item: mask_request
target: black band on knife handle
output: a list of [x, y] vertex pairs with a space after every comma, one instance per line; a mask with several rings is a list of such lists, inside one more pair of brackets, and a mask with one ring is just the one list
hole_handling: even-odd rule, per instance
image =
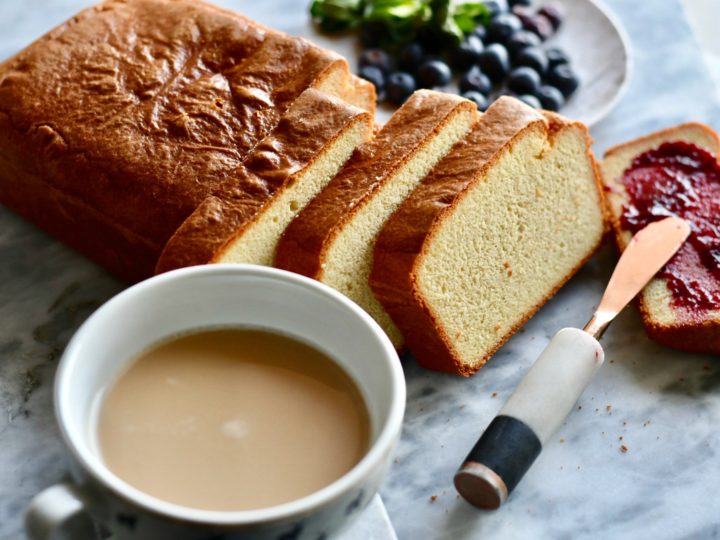
[[542, 446], [540, 440], [530, 427], [520, 420], [509, 416], [500, 415], [493, 420], [470, 452], [462, 466], [455, 476], [455, 485], [461, 495], [474, 505], [484, 508], [497, 508], [507, 497], [527, 471], [540, 453]]

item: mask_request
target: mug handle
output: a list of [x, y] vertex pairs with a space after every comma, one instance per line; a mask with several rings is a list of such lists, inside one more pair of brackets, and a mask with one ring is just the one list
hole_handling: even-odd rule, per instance
[[81, 488], [74, 484], [68, 483], [63, 483], [49, 487], [35, 496], [31, 501], [25, 515], [25, 529], [30, 540], [51, 540], [54, 534], [61, 531], [74, 540], [93, 540], [97, 538], [94, 526], [88, 515], [85, 501], [86, 497]]

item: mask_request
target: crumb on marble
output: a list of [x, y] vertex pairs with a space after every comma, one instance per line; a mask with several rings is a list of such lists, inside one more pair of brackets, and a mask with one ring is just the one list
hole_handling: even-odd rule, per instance
[[606, 411], [609, 412], [611, 412], [612, 408], [612, 405], [608, 404], [606, 407]]
[[565, 442], [565, 438], [561, 437], [559, 440], [559, 441], [561, 444]]
[[437, 495], [431, 495], [430, 498], [430, 502], [433, 503], [438, 499]]
[[492, 391], [491, 397], [493, 398], [497, 396], [497, 392], [495, 390], [493, 393]]
[[40, 385], [41, 381], [37, 372], [37, 366], [33, 366], [27, 370], [24, 374], [22, 394], [23, 396], [23, 400], [26, 404], [34, 392]]
[[623, 445], [620, 446], [620, 449], [622, 453], [627, 453], [629, 449], [628, 448], [627, 446], [623, 444]]

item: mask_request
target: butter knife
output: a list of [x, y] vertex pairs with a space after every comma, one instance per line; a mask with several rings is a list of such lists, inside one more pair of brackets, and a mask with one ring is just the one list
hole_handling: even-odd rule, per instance
[[604, 352], [598, 340], [615, 317], [642, 289], [679, 249], [690, 234], [690, 226], [682, 219], [670, 217], [648, 225], [635, 235], [624, 251], [612, 275], [598, 308], [583, 330], [575, 328], [564, 328], [557, 333], [530, 369], [506, 403], [481, 436], [453, 478], [457, 490], [468, 502], [480, 508], [496, 509], [504, 502], [535, 460], [544, 446], [558, 429], [604, 360]]

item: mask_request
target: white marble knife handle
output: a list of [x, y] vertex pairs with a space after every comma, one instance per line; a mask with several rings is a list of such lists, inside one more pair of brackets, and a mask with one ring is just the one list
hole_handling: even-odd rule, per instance
[[565, 328], [557, 333], [530, 369], [511, 396], [477, 442], [456, 474], [454, 480], [458, 492], [471, 503], [482, 508], [497, 508], [502, 504], [535, 460], [545, 444], [559, 428], [604, 360], [604, 353], [599, 341], [581, 329]]

